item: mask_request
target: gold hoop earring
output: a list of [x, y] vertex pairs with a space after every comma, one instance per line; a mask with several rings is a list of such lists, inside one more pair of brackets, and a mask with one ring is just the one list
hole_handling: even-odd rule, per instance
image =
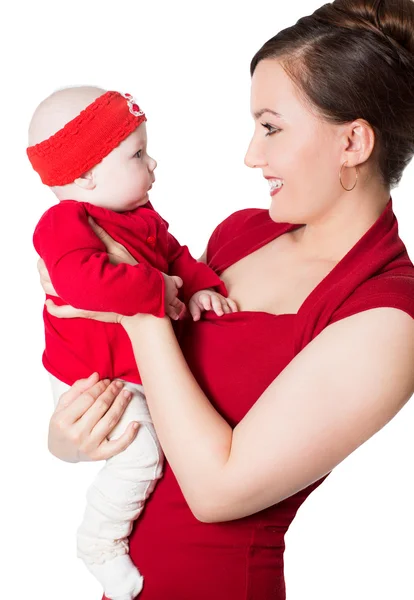
[[353, 190], [355, 187], [357, 183], [358, 177], [358, 166], [355, 167], [356, 171], [356, 176], [354, 185], [350, 188], [347, 188], [343, 185], [341, 177], [342, 173], [342, 170], [344, 166], [348, 161], [345, 161], [342, 165], [339, 173], [339, 177], [340, 183], [344, 190], [349, 191]]

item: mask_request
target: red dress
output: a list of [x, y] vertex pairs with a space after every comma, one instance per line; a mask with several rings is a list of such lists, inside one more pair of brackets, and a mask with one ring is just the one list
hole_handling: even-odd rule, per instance
[[[310, 294], [296, 314], [273, 315], [265, 312], [240, 312], [218, 317], [209, 311], [200, 322], [186, 324], [181, 341], [182, 349], [197, 380], [217, 410], [234, 426], [242, 418], [265, 389], [299, 351], [329, 323], [357, 312], [380, 306], [398, 307], [414, 317], [414, 268], [398, 235], [398, 228], [390, 199], [381, 216], [348, 253]], [[248, 517], [225, 523], [201, 523], [191, 514], [170, 467], [166, 464], [164, 475], [149, 500], [130, 537], [130, 555], [144, 576], [144, 587], [139, 600], [285, 600], [283, 568], [284, 536], [299, 507], [324, 478], [274, 506]], [[219, 274], [231, 264], [275, 238], [300, 226], [272, 222], [266, 210], [249, 209], [237, 212], [223, 222], [214, 232], [208, 246], [208, 263]]]

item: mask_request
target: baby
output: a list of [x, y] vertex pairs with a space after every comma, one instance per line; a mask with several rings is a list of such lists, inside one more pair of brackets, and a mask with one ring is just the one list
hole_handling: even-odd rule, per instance
[[[146, 117], [132, 96], [93, 87], [75, 87], [57, 91], [43, 101], [36, 110], [30, 123], [28, 157], [44, 184], [50, 187], [59, 201], [42, 216], [35, 230], [33, 240], [37, 252], [43, 258], [59, 298], [52, 297], [56, 304], [68, 304], [85, 309], [115, 312], [128, 316], [142, 311], [162, 318], [166, 314], [175, 319], [188, 307], [194, 319], [212, 306], [218, 315], [237, 310], [219, 277], [205, 264], [194, 259], [186, 246], [181, 246], [168, 230], [168, 225], [149, 203], [148, 192], [155, 180], [156, 161], [147, 154]], [[119, 437], [133, 420], [141, 424], [134, 442], [124, 451], [108, 460], [88, 490], [86, 511], [77, 536], [77, 553], [104, 588], [105, 595], [112, 600], [132, 600], [142, 590], [143, 578], [129, 557], [128, 537], [133, 524], [162, 474], [163, 455], [154, 430], [129, 339], [120, 325], [82, 319], [57, 319], [44, 309], [45, 345], [43, 363], [50, 375], [55, 402], [77, 380], [98, 371], [100, 378], [120, 379], [133, 396], [123, 416], [111, 434], [111, 439]], [[103, 243], [95, 234], [90, 225], [91, 218], [129, 251], [138, 264], [112, 264]]]

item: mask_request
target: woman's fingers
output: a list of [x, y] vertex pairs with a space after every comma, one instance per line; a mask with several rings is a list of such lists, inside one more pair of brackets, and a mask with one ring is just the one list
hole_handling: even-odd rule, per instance
[[101, 227], [90, 217], [87, 218], [92, 230], [103, 243], [105, 245], [110, 262], [116, 265], [122, 263], [129, 264], [133, 266], [139, 263], [138, 262], [123, 245], [115, 240]]
[[[86, 434], [93, 439], [92, 443], [97, 445], [106, 437], [113, 427], [108, 429], [108, 418], [104, 419], [104, 425], [95, 429], [102, 419], [116, 402], [116, 405], [111, 412], [110, 418], [114, 417], [114, 413], [119, 409], [123, 413], [128, 402], [125, 396], [121, 394], [124, 384], [116, 379], [110, 383], [101, 387], [101, 389], [89, 390], [90, 398], [87, 399], [91, 401], [88, 410], [81, 415], [76, 425], [78, 430], [82, 432], [82, 436]], [[105, 382], [98, 382], [97, 386], [101, 383]]]
[[178, 320], [181, 315], [185, 309], [185, 304], [177, 297], [173, 297], [166, 305], [165, 310], [166, 314], [173, 320]]
[[83, 310], [75, 308], [69, 305], [57, 305], [50, 299], [46, 299], [45, 304], [48, 312], [53, 316], [60, 318], [83, 318], [97, 320], [102, 322], [115, 323], [120, 323], [123, 316], [112, 312], [103, 312]]
[[174, 320], [178, 320], [179, 316], [177, 313], [176, 309], [173, 306], [169, 305], [166, 308], [166, 313], [170, 318]]
[[103, 242], [107, 249], [109, 249], [114, 241], [112, 237], [100, 226], [95, 222], [93, 218], [89, 216], [88, 219], [89, 224], [91, 228], [97, 236]]
[[109, 441], [107, 440], [103, 442], [96, 452], [96, 460], [106, 460], [111, 457], [118, 454], [126, 449], [135, 438], [138, 432], [139, 424], [135, 422], [131, 422], [128, 426], [126, 430], [119, 438]]
[[57, 305], [50, 299], [46, 299], [45, 303], [47, 310], [51, 315], [60, 318], [85, 318], [86, 313], [87, 311], [75, 308], [69, 305]]
[[97, 382], [86, 390], [82, 389], [97, 378], [96, 372], [87, 380], [78, 380], [69, 391], [62, 395], [50, 421], [49, 432], [49, 448], [54, 455], [70, 462], [75, 462], [89, 460], [101, 460], [125, 449], [135, 436], [136, 430], [129, 428], [114, 444], [108, 445], [107, 437], [123, 414], [130, 398], [121, 394], [124, 383], [115, 381], [111, 383], [109, 379]]
[[44, 260], [40, 257], [37, 262], [37, 268], [40, 278], [41, 282], [49, 279], [49, 277]]
[[56, 406], [56, 411], [67, 407], [75, 401], [79, 396], [81, 394], [97, 383], [99, 379], [99, 374], [95, 372], [87, 378], [81, 379], [76, 381], [66, 392], [61, 395], [58, 402]]
[[[98, 381], [93, 385], [82, 392], [78, 391], [78, 396], [74, 398], [72, 402], [67, 406], [61, 409], [57, 408], [53, 417], [57, 423], [62, 427], [66, 427], [76, 424], [76, 429], [75, 434], [78, 435], [80, 429], [84, 429], [78, 426], [78, 424], [84, 415], [87, 414], [96, 401], [102, 394], [106, 392], [110, 382], [109, 378], [105, 380]], [[73, 385], [72, 388], [67, 393], [73, 390]]]
[[185, 309], [186, 308], [184, 303], [177, 297], [171, 301], [171, 306], [175, 311], [178, 318]]
[[98, 445], [106, 438], [110, 435], [114, 428], [120, 420], [132, 398], [132, 393], [128, 390], [124, 389], [118, 393], [111, 406], [93, 428], [90, 434], [91, 443]]
[[42, 287], [45, 293], [49, 295], [58, 296], [52, 284], [50, 279], [49, 274], [44, 261], [40, 258], [37, 262], [37, 268], [39, 273], [40, 281]]

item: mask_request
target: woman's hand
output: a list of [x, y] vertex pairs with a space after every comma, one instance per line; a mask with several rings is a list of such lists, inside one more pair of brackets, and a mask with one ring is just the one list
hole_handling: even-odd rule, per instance
[[110, 263], [116, 265], [121, 263], [125, 263], [133, 266], [139, 263], [129, 252], [123, 245], [116, 241], [101, 227], [90, 217], [88, 217], [88, 221], [92, 229], [99, 239], [104, 243], [109, 259]]
[[50, 421], [48, 441], [49, 451], [58, 458], [68, 462], [93, 461], [107, 459], [125, 450], [137, 435], [138, 423], [130, 423], [124, 433], [117, 439], [109, 441], [107, 437], [121, 418], [131, 397], [131, 392], [122, 390], [123, 384], [117, 380], [111, 383], [108, 379], [98, 382], [98, 374], [94, 373], [87, 379], [82, 379], [75, 382], [69, 390], [61, 396]]
[[[88, 311], [90, 310], [77, 309], [70, 305], [63, 305], [59, 306], [54, 303], [51, 299], [47, 299], [45, 304], [49, 313], [53, 316], [60, 318], [82, 318], [95, 320], [103, 322], [112, 323], [124, 324], [127, 319], [134, 319], [145, 316], [151, 317], [151, 315], [138, 314], [134, 316], [127, 316], [112, 312]], [[165, 308], [166, 315], [176, 321], [186, 310], [184, 303], [177, 297], [173, 297]], [[172, 280], [173, 278], [165, 274], [162, 275], [169, 280]], [[173, 280], [170, 285], [176, 287], [176, 284]]]
[[48, 312], [53, 316], [60, 318], [82, 318], [96, 320], [101, 322], [114, 323], [121, 323], [122, 319], [129, 318], [114, 312], [106, 312], [92, 311], [74, 308], [72, 305], [63, 305], [59, 306], [54, 303], [51, 299], [47, 299], [45, 302]]
[[49, 274], [43, 259], [40, 258], [37, 262], [37, 268], [39, 273], [41, 286], [46, 294], [54, 296], [58, 296], [51, 282]]

